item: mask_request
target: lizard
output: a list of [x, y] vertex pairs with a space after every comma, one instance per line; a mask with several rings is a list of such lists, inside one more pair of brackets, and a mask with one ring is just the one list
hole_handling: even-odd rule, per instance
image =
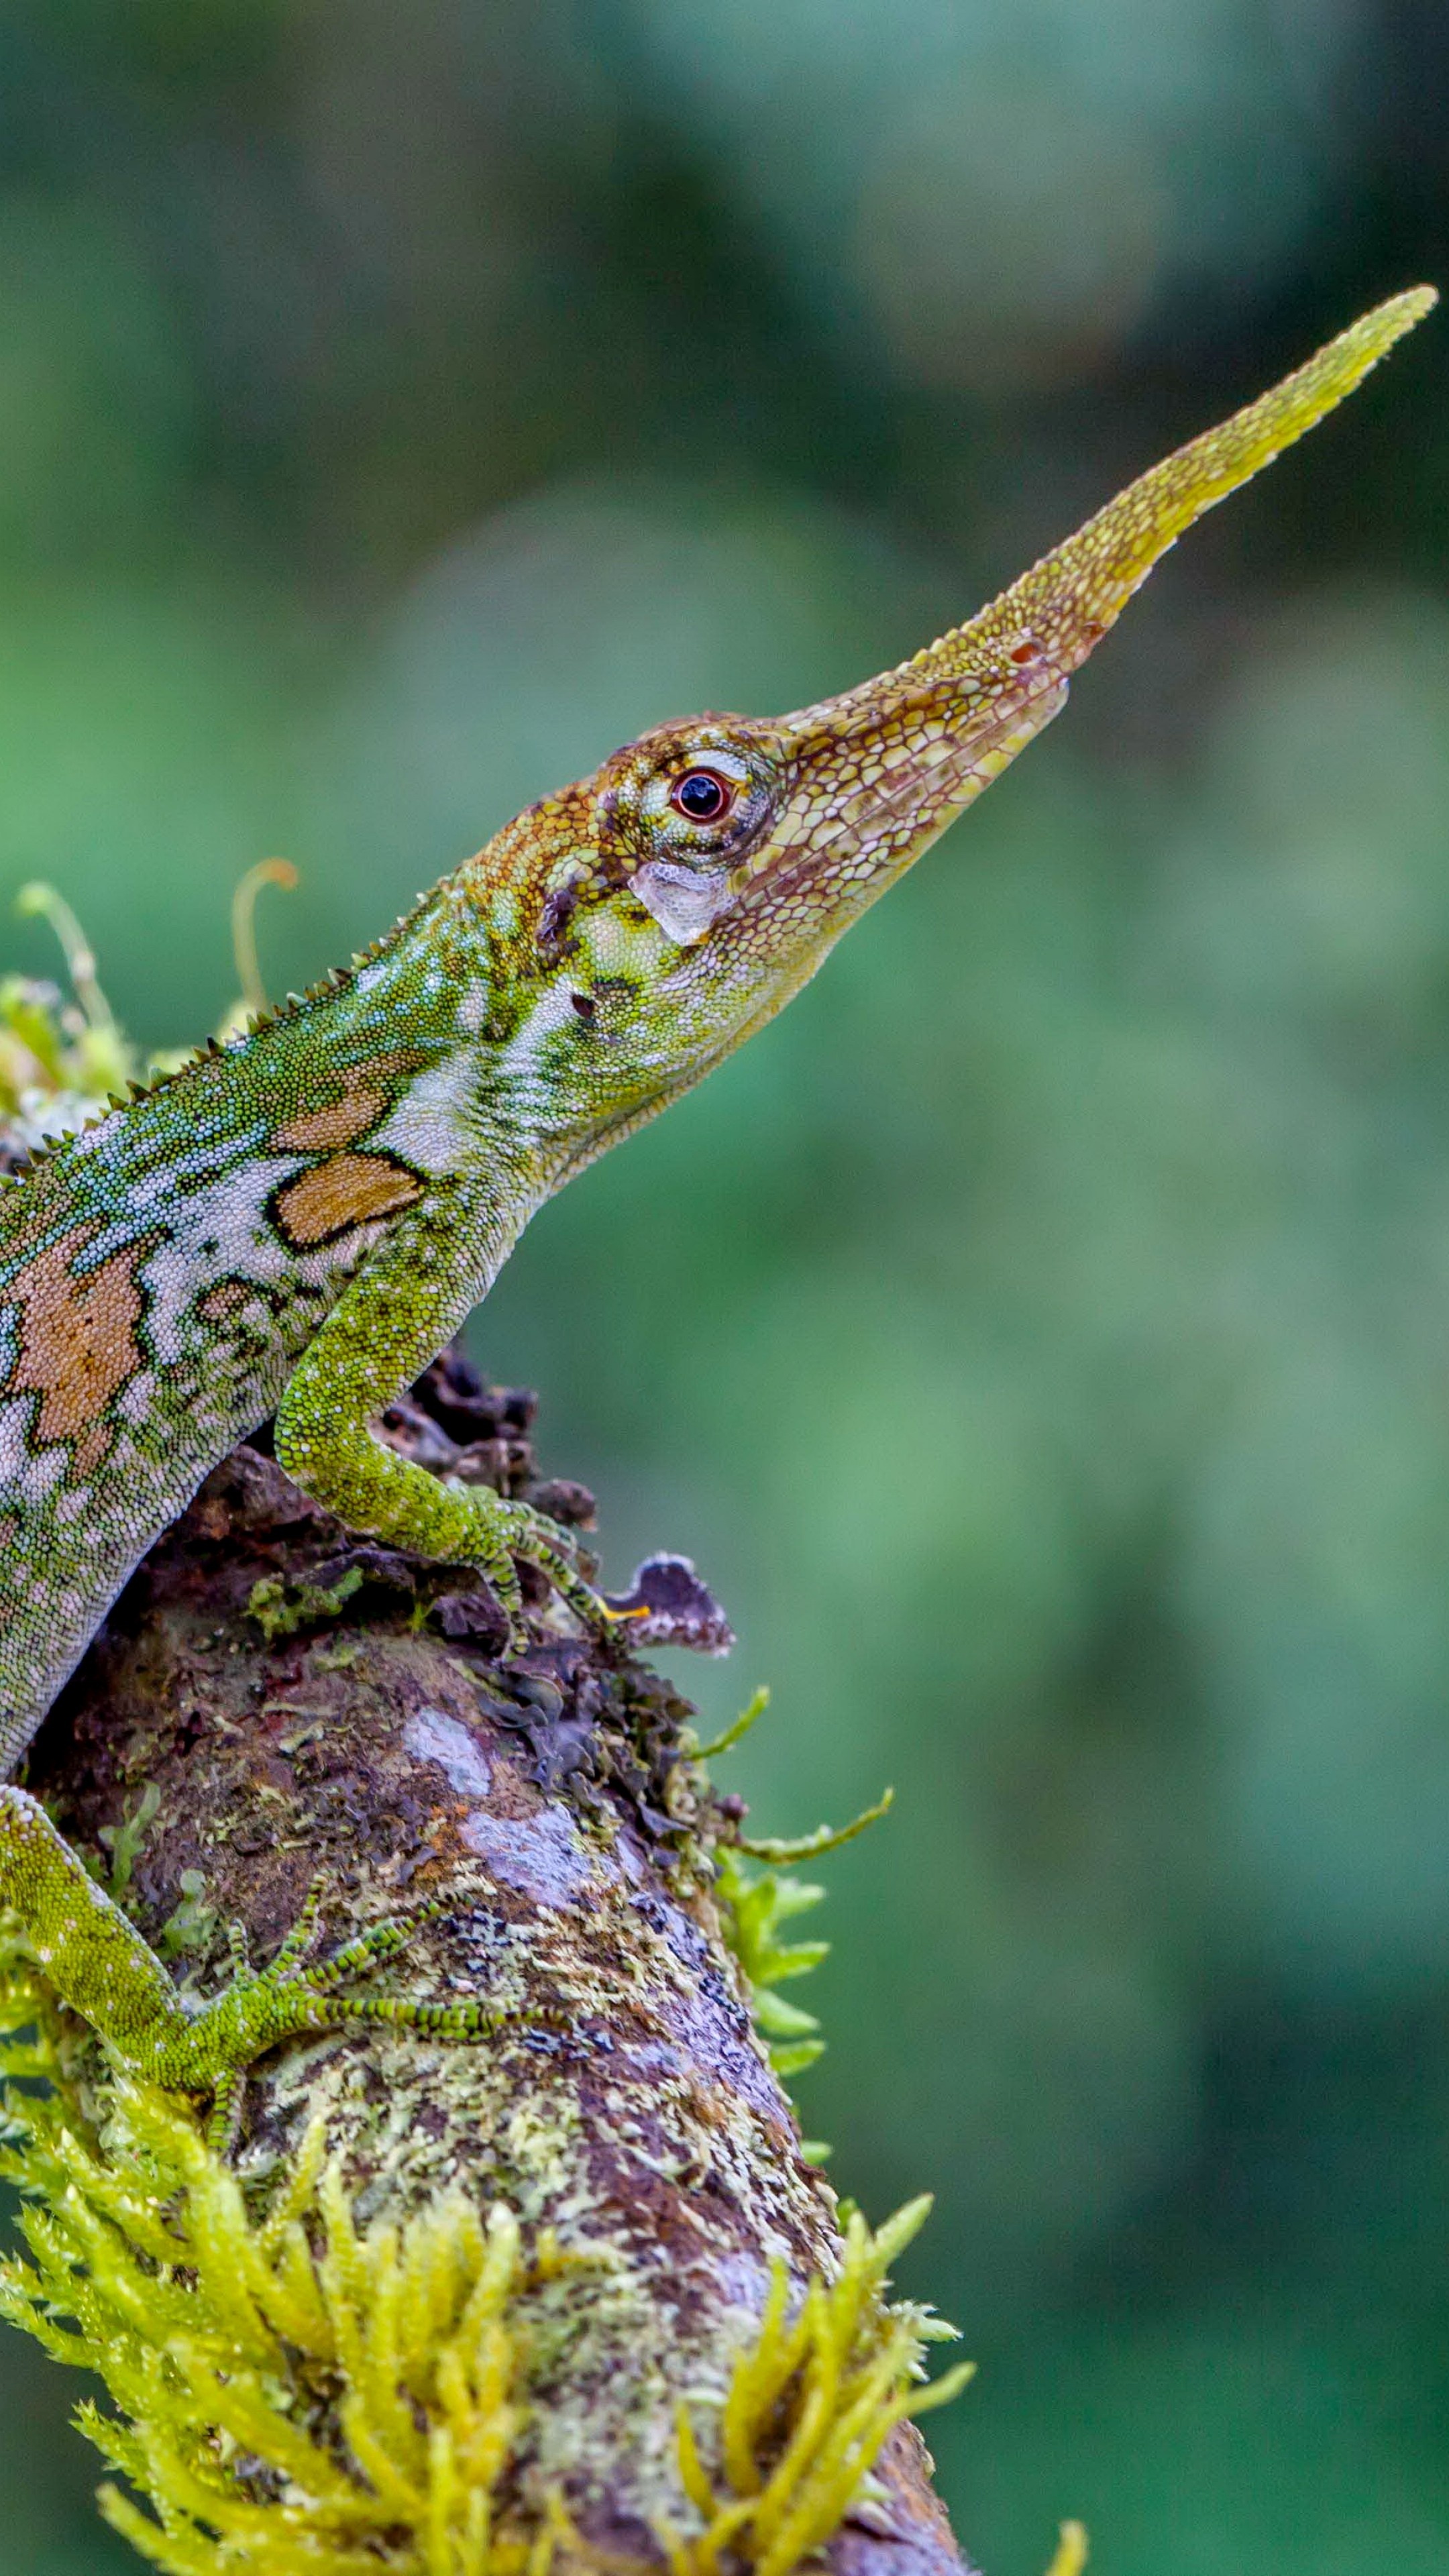
[[[837, 940], [1061, 711], [1071, 679], [1160, 557], [1188, 526], [1321, 419], [1437, 300], [1423, 287], [1381, 303], [1258, 399], [1150, 469], [969, 621], [880, 677], [776, 720], [710, 714], [657, 727], [513, 820], [351, 965], [52, 1146], [0, 1192], [0, 1764], [8, 1775], [138, 1560], [233, 1444], [274, 1411], [276, 1456], [288, 1476], [355, 1530], [484, 1573], [507, 1616], [510, 1651], [524, 1640], [519, 1561], [538, 1569], [570, 1616], [594, 1624], [610, 1615], [572, 1560], [564, 1533], [521, 1502], [433, 1476], [378, 1441], [368, 1426], [442, 1347], [487, 1290], [531, 1215], [585, 1165], [662, 1110], [766, 1024], [813, 975]], [[231, 2100], [245, 2065], [281, 2038], [362, 2018], [462, 2036], [491, 2026], [482, 2009], [336, 1991], [401, 1950], [417, 1917], [376, 1924], [319, 1966], [308, 1964], [314, 1906], [265, 1970], [244, 1965], [210, 2002], [188, 1996], [28, 1793], [0, 1785], [0, 1890], [52, 1986], [129, 2068], [164, 2087]]]

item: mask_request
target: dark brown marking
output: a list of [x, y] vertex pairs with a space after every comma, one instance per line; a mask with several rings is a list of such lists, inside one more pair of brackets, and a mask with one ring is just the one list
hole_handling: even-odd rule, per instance
[[276, 1222], [295, 1248], [312, 1248], [360, 1224], [400, 1211], [421, 1197], [422, 1183], [406, 1166], [382, 1156], [342, 1152], [285, 1185], [273, 1202]]

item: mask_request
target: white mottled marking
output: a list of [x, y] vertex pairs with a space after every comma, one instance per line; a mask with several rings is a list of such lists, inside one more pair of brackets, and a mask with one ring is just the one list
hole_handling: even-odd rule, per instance
[[495, 1079], [510, 1105], [510, 1115], [541, 1133], [547, 1133], [552, 1123], [550, 1112], [555, 1106], [555, 1086], [540, 1070], [544, 1050], [561, 1030], [575, 1030], [578, 1025], [571, 998], [571, 978], [554, 979], [544, 990], [505, 1048], [498, 1050]]
[[138, 1174], [128, 1184], [128, 1197], [131, 1208], [149, 1208], [158, 1200], [173, 1200], [179, 1195], [190, 1196], [191, 1185], [210, 1173], [238, 1168], [265, 1148], [267, 1130], [260, 1121], [249, 1129], [225, 1137], [215, 1144], [201, 1145], [180, 1154], [168, 1145], [158, 1147], [152, 1170]]
[[124, 1384], [115, 1400], [115, 1410], [136, 1427], [142, 1426], [149, 1420], [154, 1406], [157, 1389], [156, 1374], [152, 1369], [136, 1371]]
[[[263, 1163], [249, 1162], [208, 1187], [189, 1194], [184, 1202], [185, 1239], [163, 1242], [144, 1265], [140, 1276], [148, 1296], [147, 1327], [155, 1354], [164, 1365], [183, 1359], [196, 1344], [200, 1328], [190, 1310], [197, 1295], [211, 1282], [233, 1274], [262, 1283], [283, 1280], [289, 1271], [290, 1254], [273, 1232], [264, 1209], [277, 1185], [305, 1166], [304, 1156], [275, 1156]], [[216, 1251], [203, 1257], [198, 1246], [214, 1240]]]
[[46, 1501], [56, 1485], [63, 1480], [68, 1463], [68, 1453], [64, 1444], [53, 1444], [31, 1457], [15, 1481], [23, 1498], [34, 1507]]
[[475, 1152], [474, 1110], [476, 1090], [476, 1071], [467, 1053], [454, 1053], [417, 1077], [369, 1141], [370, 1147], [394, 1153], [414, 1168], [433, 1175], [454, 1172], [464, 1167]]
[[474, 1036], [479, 1031], [487, 1014], [490, 1000], [489, 986], [483, 980], [479, 979], [469, 983], [459, 996], [456, 1008], [456, 1025], [461, 1035]]
[[28, 1463], [31, 1454], [27, 1434], [28, 1418], [34, 1398], [27, 1396], [14, 1399], [0, 1406], [0, 1487], [17, 1482]]

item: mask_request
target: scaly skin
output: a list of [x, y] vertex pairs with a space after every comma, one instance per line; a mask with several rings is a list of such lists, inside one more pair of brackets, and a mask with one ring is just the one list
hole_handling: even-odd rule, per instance
[[[707, 716], [659, 728], [520, 816], [348, 971], [57, 1147], [0, 1197], [0, 1762], [9, 1770], [136, 1562], [232, 1444], [275, 1408], [277, 1456], [294, 1479], [358, 1530], [486, 1571], [521, 1637], [517, 1559], [535, 1564], [582, 1619], [607, 1615], [570, 1564], [565, 1536], [519, 1503], [435, 1479], [375, 1440], [368, 1424], [440, 1349], [488, 1287], [530, 1215], [584, 1165], [695, 1083], [792, 998], [845, 931], [1062, 708], [1069, 679], [1176, 536], [1330, 410], [1436, 299], [1421, 288], [1371, 312], [1262, 398], [1153, 468], [976, 617], [892, 672], [781, 720]], [[330, 1995], [335, 1979], [368, 1963], [355, 1946], [312, 1972], [295, 1951], [193, 2016], [134, 1930], [80, 1870], [32, 1800], [0, 1790], [0, 1896], [19, 1912], [60, 1993], [159, 2082], [225, 2090], [248, 2059], [288, 2032], [359, 2012]], [[398, 1946], [386, 1928], [368, 1958]]]

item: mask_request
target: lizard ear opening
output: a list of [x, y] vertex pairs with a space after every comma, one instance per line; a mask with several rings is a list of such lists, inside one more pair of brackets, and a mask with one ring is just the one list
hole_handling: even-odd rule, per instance
[[672, 942], [685, 947], [698, 944], [733, 900], [733, 892], [728, 869], [698, 870], [661, 857], [648, 859], [628, 880], [629, 888]]

